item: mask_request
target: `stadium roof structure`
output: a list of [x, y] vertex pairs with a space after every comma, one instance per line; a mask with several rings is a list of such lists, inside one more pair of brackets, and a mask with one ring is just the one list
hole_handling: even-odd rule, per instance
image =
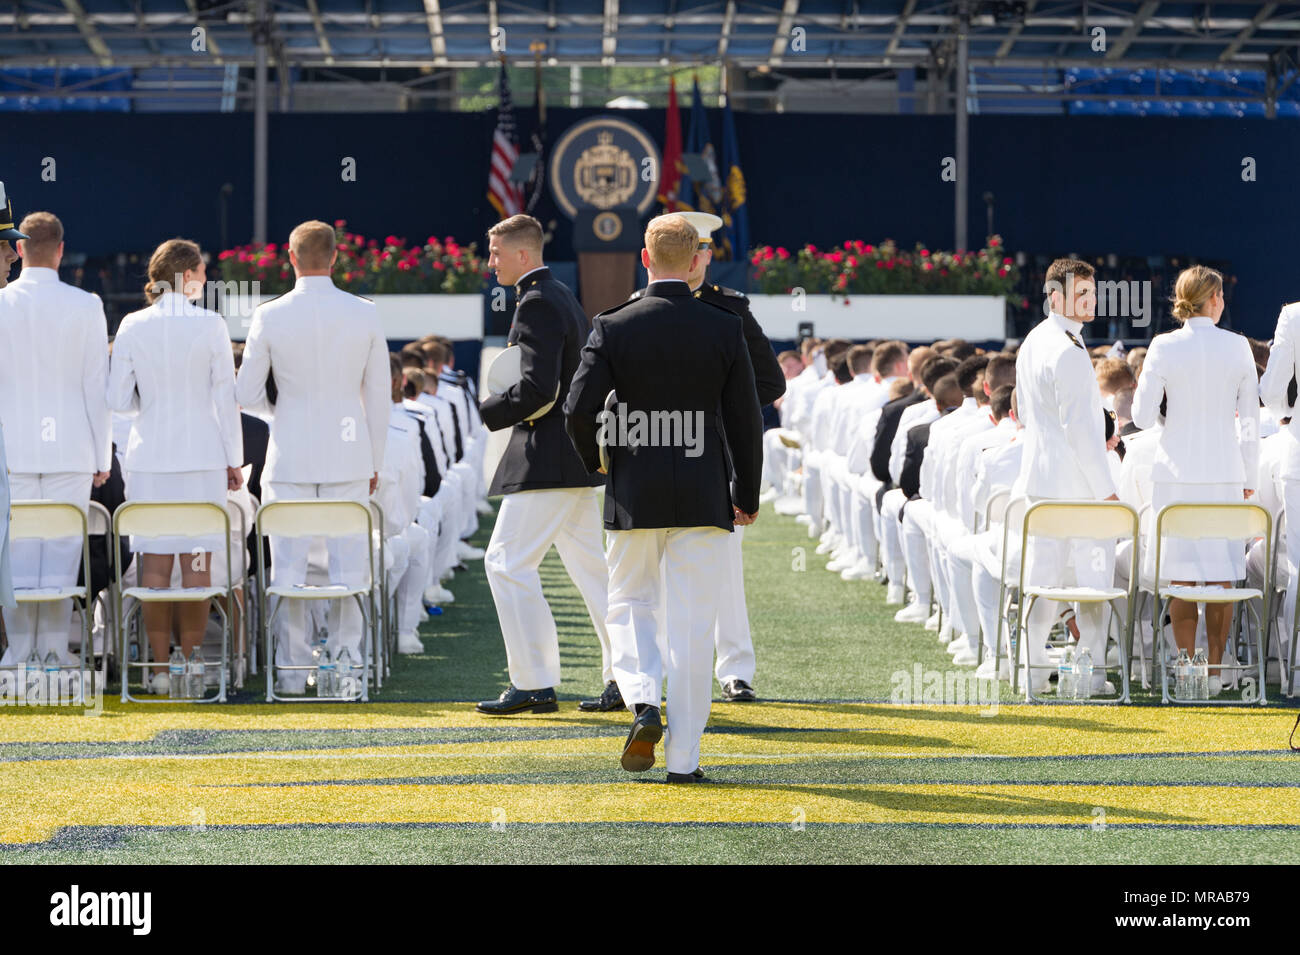
[[[860, 74], [878, 70], [895, 76], [897, 98], [925, 96], [955, 117], [957, 181], [965, 181], [969, 154], [969, 113], [980, 109], [991, 88], [1002, 104], [1055, 102], [1069, 112], [1132, 110], [1146, 116], [1153, 105], [1192, 106], [1202, 115], [1300, 116], [1300, 2], [1216, 2], [1000, 0], [0, 0], [0, 109], [105, 99], [110, 109], [160, 96], [155, 81], [172, 93], [176, 72], [219, 76], [223, 112], [250, 100], [254, 119], [254, 240], [265, 240], [270, 67], [275, 66], [282, 98], [290, 75], [302, 69], [335, 72], [339, 93], [363, 91], [387, 70], [410, 69], [415, 75], [401, 80], [404, 93], [429, 89], [458, 69], [508, 62], [556, 67], [718, 65], [775, 76]], [[966, 205], [955, 201], [955, 236], [966, 236]], [[923, 73], [929, 90], [922, 93], [914, 82]]]
[[[270, 47], [276, 63], [296, 67], [467, 67], [495, 62], [500, 54], [531, 64], [530, 44], [550, 66], [717, 63], [783, 69], [942, 67], [954, 58], [964, 36], [971, 67], [1237, 69], [1291, 72], [1290, 54], [1300, 41], [1300, 2], [1161, 2], [1154, 0], [1086, 2], [951, 0], [458, 0], [4, 0], [0, 5], [0, 70], [27, 67], [194, 67], [199, 55], [212, 65], [254, 65], [259, 47]], [[195, 29], [203, 29], [204, 49], [195, 50]]]

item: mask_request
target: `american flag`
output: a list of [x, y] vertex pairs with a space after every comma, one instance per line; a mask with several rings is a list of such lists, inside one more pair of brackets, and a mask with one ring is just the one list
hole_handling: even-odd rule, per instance
[[519, 155], [515, 118], [504, 59], [501, 64], [499, 83], [500, 100], [496, 127], [494, 131], [490, 167], [488, 198], [502, 219], [522, 212], [524, 204], [523, 185], [508, 181]]

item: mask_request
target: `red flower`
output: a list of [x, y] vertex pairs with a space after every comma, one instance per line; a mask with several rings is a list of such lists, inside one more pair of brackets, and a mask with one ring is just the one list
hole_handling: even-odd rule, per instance
[[930, 250], [923, 248], [920, 253], [922, 257], [928, 257], [930, 254]]
[[219, 253], [218, 258], [219, 261], [224, 261], [234, 256], [235, 254], [233, 250], [226, 250]]
[[832, 253], [827, 256], [828, 260], [838, 265], [843, 259], [843, 253], [837, 250], [836, 252]]
[[877, 259], [875, 263], [876, 269], [881, 269], [885, 268], [885, 261]]
[[336, 228], [342, 228], [346, 226], [346, 220], [342, 219], [337, 219], [333, 222]]
[[874, 246], [870, 244], [867, 244], [864, 251], [868, 254], [874, 253]]
[[1003, 259], [1003, 264], [1009, 266], [1013, 264], [1013, 259], [1009, 257]]
[[789, 254], [788, 250], [783, 247], [778, 247], [776, 251], [777, 256], [781, 259], [785, 260], [789, 258]]

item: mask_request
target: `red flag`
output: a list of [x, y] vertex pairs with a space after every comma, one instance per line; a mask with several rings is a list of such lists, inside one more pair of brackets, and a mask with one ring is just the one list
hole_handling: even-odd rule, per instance
[[680, 117], [674, 80], [670, 77], [670, 84], [666, 120], [666, 126], [658, 198], [668, 212], [680, 211], [680, 204], [677, 197], [682, 173], [682, 145]]

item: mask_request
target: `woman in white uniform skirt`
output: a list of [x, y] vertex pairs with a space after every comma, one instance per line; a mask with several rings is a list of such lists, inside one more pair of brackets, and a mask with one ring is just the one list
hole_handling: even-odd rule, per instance
[[[1133, 402], [1133, 420], [1142, 428], [1152, 427], [1162, 415], [1165, 425], [1159, 436], [1152, 473], [1152, 515], [1171, 503], [1239, 502], [1251, 496], [1258, 471], [1259, 405], [1257, 371], [1247, 338], [1216, 327], [1224, 308], [1222, 277], [1216, 270], [1196, 265], [1179, 273], [1172, 312], [1184, 327], [1152, 339]], [[1185, 584], [1218, 584], [1226, 586], [1245, 577], [1245, 542], [1240, 540], [1181, 540], [1166, 536], [1159, 566], [1162, 580]], [[1221, 663], [1230, 626], [1232, 604], [1205, 604], [1211, 696], [1218, 694], [1223, 683], [1214, 667]], [[1197, 618], [1197, 604], [1174, 599], [1170, 606], [1174, 637], [1179, 649], [1194, 653]], [[1146, 576], [1154, 576], [1156, 540], [1147, 545]]]
[[[208, 501], [225, 508], [227, 492], [242, 486], [242, 433], [234, 389], [234, 363], [228, 329], [222, 317], [189, 302], [202, 296], [207, 276], [198, 245], [175, 238], [160, 245], [150, 260], [146, 294], [151, 306], [124, 317], [113, 344], [107, 399], [113, 410], [133, 414], [125, 457], [125, 490], [128, 501]], [[140, 586], [160, 588], [170, 587], [174, 555], [181, 555], [181, 581], [184, 587], [208, 587], [213, 550], [222, 561], [226, 544], [218, 533], [209, 539], [132, 536], [131, 549], [139, 555]], [[206, 602], [147, 603], [142, 612], [156, 665], [151, 690], [166, 693], [166, 666], [175, 622], [186, 659], [202, 641], [210, 608]]]

